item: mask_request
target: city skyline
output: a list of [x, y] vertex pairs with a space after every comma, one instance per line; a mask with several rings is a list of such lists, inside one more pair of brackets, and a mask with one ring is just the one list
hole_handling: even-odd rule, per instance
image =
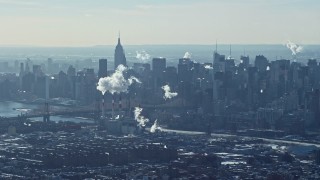
[[85, 0], [64, 2], [60, 1], [36, 0], [25, 1], [21, 0], [0, 0], [0, 19], [2, 26], [0, 30], [1, 46], [7, 45], [56, 46], [79, 46], [112, 45], [117, 41], [117, 34], [120, 29], [123, 44], [129, 45], [150, 44], [214, 44], [217, 39], [220, 44], [285, 44], [288, 40], [300, 44], [320, 44], [320, 26], [318, 22], [320, 14], [317, 10], [320, 2], [313, 0], [304, 1], [300, 0], [289, 1], [285, 0], [279, 2], [274, 0], [269, 1], [263, 0], [255, 1], [251, 0], [233, 1], [210, 0], [196, 1], [189, 0], [163, 1], [116, 1], [89, 1]]
[[0, 0], [0, 179], [161, 179], [165, 180], [186, 179], [250, 179], [265, 180], [282, 179], [320, 179], [320, 22], [320, 0], [96, 0]]

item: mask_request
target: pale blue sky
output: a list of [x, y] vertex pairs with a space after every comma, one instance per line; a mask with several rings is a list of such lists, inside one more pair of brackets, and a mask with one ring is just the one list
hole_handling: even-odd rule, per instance
[[214, 44], [217, 39], [220, 43], [233, 44], [279, 44], [284, 43], [288, 40], [302, 44], [320, 44], [320, 0], [0, 0], [0, 45], [28, 45], [51, 46], [88, 46], [92, 45], [115, 44], [117, 35], [120, 29], [123, 44]]

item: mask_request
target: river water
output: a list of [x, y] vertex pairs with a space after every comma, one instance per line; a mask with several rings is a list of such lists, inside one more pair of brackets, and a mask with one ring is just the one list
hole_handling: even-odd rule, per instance
[[[29, 111], [42, 109], [44, 108], [43, 105], [31, 104], [27, 104], [16, 102], [6, 101], [2, 102], [4, 101], [0, 102], [0, 116], [3, 117], [14, 117], [23, 114], [27, 113]], [[58, 116], [51, 116], [49, 120], [57, 122], [62, 121], [67, 121], [79, 123], [82, 122], [87, 122], [91, 123], [93, 122], [92, 120], [81, 117], [76, 117]], [[31, 120], [38, 121], [42, 121], [42, 117], [37, 117], [39, 118], [31, 118]], [[64, 107], [58, 106], [52, 106], [52, 108], [62, 108]]]

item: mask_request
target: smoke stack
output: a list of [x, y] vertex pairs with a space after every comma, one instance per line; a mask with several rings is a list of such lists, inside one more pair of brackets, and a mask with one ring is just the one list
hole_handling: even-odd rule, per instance
[[114, 94], [112, 97], [112, 119], [114, 119], [114, 105], [115, 101], [114, 100]]
[[119, 102], [119, 112], [121, 112], [122, 108], [122, 100], [121, 95], [120, 93]]
[[131, 110], [131, 99], [130, 96], [128, 101], [127, 99], [127, 103], [126, 108], [128, 109], [127, 112], [128, 116], [132, 117], [131, 116], [130, 114]]
[[105, 116], [105, 105], [104, 98], [102, 98], [102, 115], [101, 115], [103, 119]]

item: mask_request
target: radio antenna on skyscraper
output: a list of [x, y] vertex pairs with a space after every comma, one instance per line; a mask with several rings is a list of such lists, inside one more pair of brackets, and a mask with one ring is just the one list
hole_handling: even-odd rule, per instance
[[229, 53], [231, 59], [231, 43], [229, 47]]
[[216, 48], [215, 52], [217, 53], [217, 38], [216, 41]]

